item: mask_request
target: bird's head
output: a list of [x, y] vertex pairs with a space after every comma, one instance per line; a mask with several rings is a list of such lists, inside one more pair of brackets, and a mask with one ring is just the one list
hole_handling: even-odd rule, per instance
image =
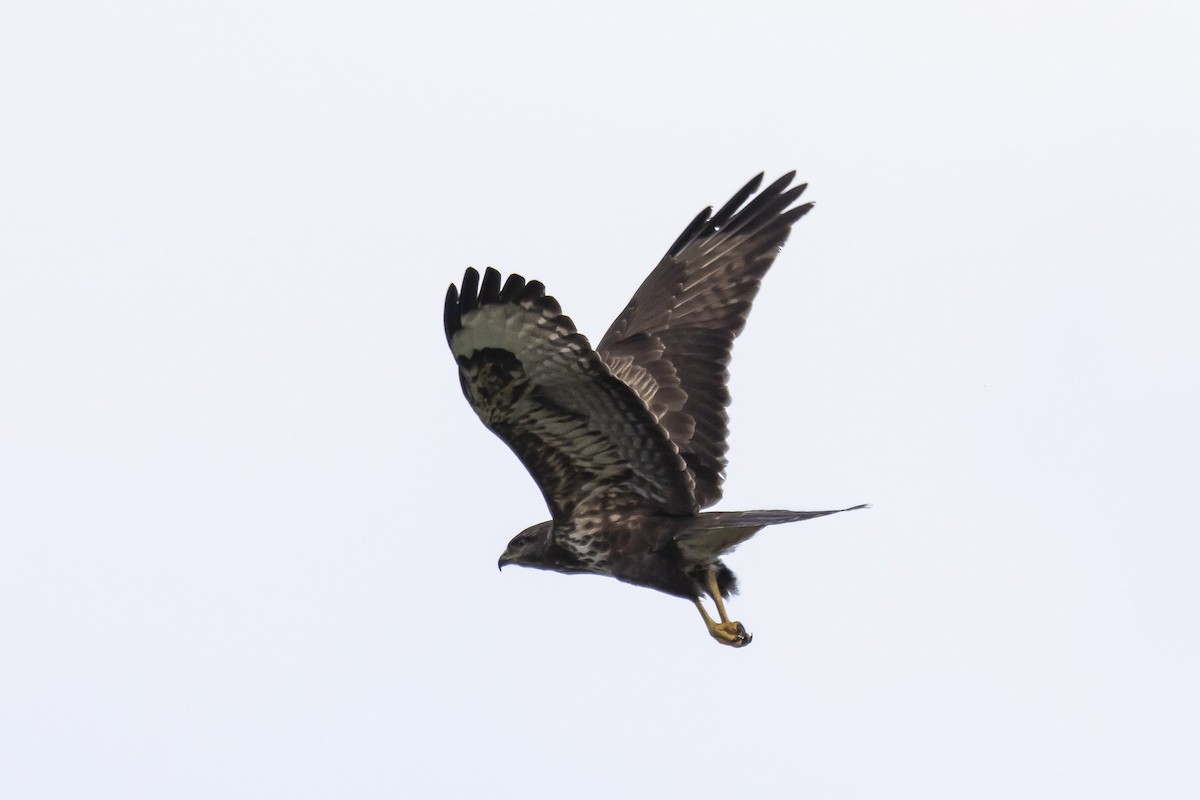
[[544, 568], [552, 568], [549, 552], [552, 532], [552, 522], [547, 521], [532, 526], [517, 534], [509, 543], [498, 562], [499, 569], [509, 564], [516, 564], [529, 567]]

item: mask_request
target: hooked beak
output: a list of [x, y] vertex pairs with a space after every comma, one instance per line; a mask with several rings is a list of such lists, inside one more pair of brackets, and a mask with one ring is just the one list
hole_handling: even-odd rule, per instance
[[511, 560], [506, 557], [507, 554], [500, 556], [498, 563], [498, 569], [501, 570], [507, 565], [511, 563]]

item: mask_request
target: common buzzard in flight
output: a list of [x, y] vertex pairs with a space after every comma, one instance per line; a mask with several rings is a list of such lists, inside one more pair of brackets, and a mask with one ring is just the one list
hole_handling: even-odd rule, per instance
[[[445, 330], [465, 396], [482, 421], [516, 453], [540, 488], [553, 518], [522, 531], [511, 540], [498, 562], [568, 573], [597, 573], [694, 601], [711, 635], [720, 643], [740, 648], [752, 640], [741, 623], [729, 619], [722, 601], [736, 590], [736, 578], [720, 557], [767, 525], [798, 521], [844, 511], [792, 511], [700, 512], [720, 500], [727, 459], [728, 366], [733, 341], [743, 328], [762, 279], [793, 227], [813, 204], [794, 205], [806, 185], [789, 188], [795, 173], [788, 173], [753, 198], [764, 177], [760, 173], [714, 214], [710, 206], [691, 221], [594, 349], [539, 282], [512, 275], [504, 282], [497, 271], [467, 269], [460, 288], [450, 285], [445, 302]], [[714, 621], [700, 600], [707, 593], [714, 601], [720, 621]]]

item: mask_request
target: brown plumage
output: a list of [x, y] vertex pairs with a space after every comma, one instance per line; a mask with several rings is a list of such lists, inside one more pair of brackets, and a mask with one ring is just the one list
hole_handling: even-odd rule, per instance
[[[796, 222], [813, 204], [794, 205], [806, 186], [789, 187], [795, 173], [788, 173], [753, 198], [763, 179], [759, 174], [716, 213], [706, 208], [683, 231], [594, 349], [539, 282], [512, 275], [502, 284], [499, 272], [467, 270], [460, 289], [451, 285], [446, 296], [445, 329], [465, 396], [483, 422], [517, 454], [540, 488], [553, 517], [514, 536], [500, 561], [567, 573], [598, 573], [695, 601], [712, 635], [722, 643], [740, 647], [751, 640], [741, 624], [727, 620], [721, 599], [735, 591], [736, 579], [719, 557], [766, 526], [831, 514], [838, 511], [700, 512], [720, 499], [726, 464], [729, 395], [727, 368], [734, 339], [742, 330], [761, 282]], [[712, 621], [699, 601], [707, 593], [717, 602], [721, 622]]]

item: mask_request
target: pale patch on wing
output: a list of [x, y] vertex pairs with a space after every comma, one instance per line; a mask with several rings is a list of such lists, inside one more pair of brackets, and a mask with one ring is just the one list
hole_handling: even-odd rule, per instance
[[528, 312], [519, 306], [498, 304], [483, 307], [470, 313], [470, 324], [463, 327], [452, 336], [450, 342], [452, 351], [456, 357], [470, 357], [478, 350], [488, 347], [505, 349], [515, 352], [513, 347], [520, 348], [522, 352], [516, 353], [518, 357], [527, 356], [520, 334], [522, 321], [528, 316]]

